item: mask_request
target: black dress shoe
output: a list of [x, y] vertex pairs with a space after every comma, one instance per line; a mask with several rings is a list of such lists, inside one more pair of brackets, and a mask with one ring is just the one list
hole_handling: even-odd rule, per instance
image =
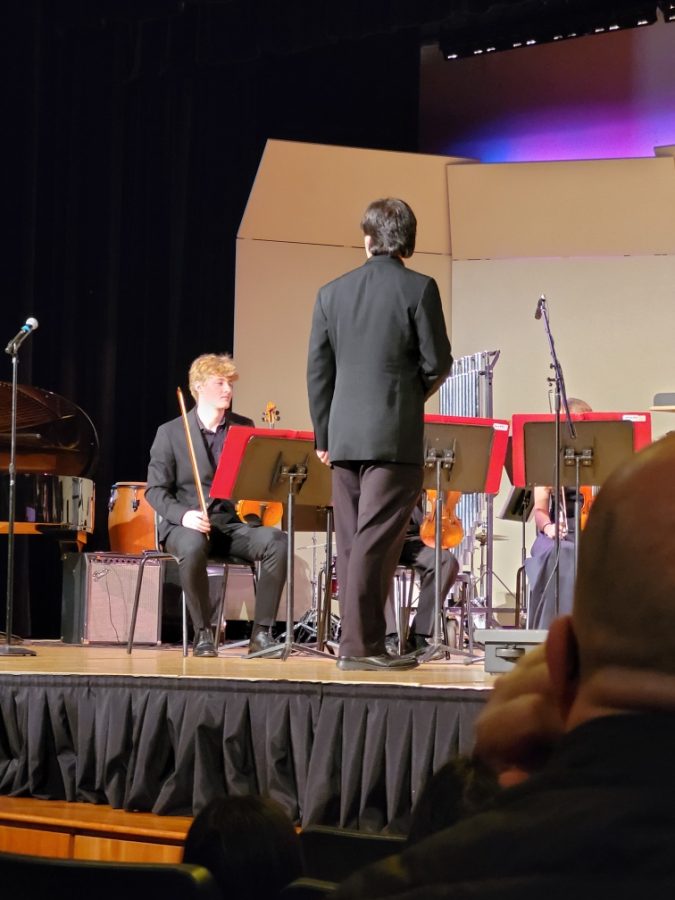
[[217, 657], [217, 650], [214, 641], [212, 632], [210, 628], [203, 628], [198, 631], [193, 649], [193, 657]]
[[254, 625], [251, 635], [248, 648], [248, 654], [251, 654], [274, 647], [279, 651], [275, 654], [267, 654], [268, 658], [272, 656], [280, 656], [282, 652], [282, 645], [278, 644], [272, 634], [269, 626]]
[[429, 642], [430, 636], [421, 634], [413, 633], [410, 640], [411, 648], [408, 652], [417, 657], [422, 656], [429, 648]]
[[411, 656], [390, 656], [387, 652], [379, 655], [358, 657], [340, 656], [337, 662], [337, 667], [342, 670], [401, 670], [413, 668], [418, 665], [417, 660]]
[[[385, 652], [392, 657], [399, 657], [399, 639], [398, 634], [394, 633], [385, 635]], [[409, 636], [405, 642], [404, 655], [410, 655], [415, 651], [416, 646]]]

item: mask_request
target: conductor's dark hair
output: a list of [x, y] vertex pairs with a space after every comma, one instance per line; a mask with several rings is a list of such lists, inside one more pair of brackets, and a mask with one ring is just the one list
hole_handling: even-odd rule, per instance
[[272, 799], [253, 795], [223, 797], [212, 800], [195, 817], [186, 837], [183, 862], [202, 866], [210, 871], [218, 885], [222, 896], [228, 900], [249, 900], [256, 897], [275, 898], [286, 885], [302, 875], [302, 862], [299, 838], [293, 824], [281, 806]]
[[394, 198], [387, 198], [374, 201], [367, 207], [361, 222], [361, 229], [371, 240], [370, 250], [373, 255], [385, 255], [404, 258], [412, 256], [415, 248], [417, 221], [412, 209], [402, 200]]

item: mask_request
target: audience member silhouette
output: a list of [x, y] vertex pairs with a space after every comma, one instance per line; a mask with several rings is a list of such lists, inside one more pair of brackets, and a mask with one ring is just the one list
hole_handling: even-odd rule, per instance
[[212, 873], [224, 898], [228, 900], [274, 900], [285, 886], [302, 874], [301, 852], [299, 839], [292, 822], [281, 806], [270, 798], [252, 795], [227, 797], [213, 800], [197, 814], [186, 837], [183, 862], [201, 865]]
[[478, 723], [475, 754], [494, 770], [503, 788], [485, 810], [471, 815], [381, 863], [357, 872], [334, 893], [336, 900], [391, 898], [486, 898], [583, 897], [672, 897], [675, 889], [675, 786], [671, 766], [675, 753], [675, 434], [650, 446], [614, 472], [599, 493], [582, 536], [573, 614], [552, 621], [546, 644], [527, 654], [512, 672], [500, 679]]
[[460, 820], [481, 810], [493, 800], [500, 789], [497, 777], [493, 770], [479, 760], [474, 760], [459, 756], [453, 759], [436, 771], [426, 784], [412, 811], [411, 823], [408, 835], [408, 844], [412, 845], [438, 832], [455, 824]]

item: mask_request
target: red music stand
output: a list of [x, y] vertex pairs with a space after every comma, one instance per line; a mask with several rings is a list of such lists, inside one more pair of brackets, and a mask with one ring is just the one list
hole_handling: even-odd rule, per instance
[[[228, 431], [211, 489], [210, 497], [235, 500], [250, 498], [285, 503], [288, 528], [288, 564], [286, 591], [286, 633], [281, 659], [285, 660], [295, 651], [323, 656], [322, 652], [293, 641], [295, 507], [325, 507], [331, 501], [331, 470], [321, 463], [315, 453], [313, 433], [278, 429], [261, 429], [233, 426]], [[247, 655], [247, 659], [277, 654], [278, 646]]]
[[[614, 470], [651, 442], [651, 418], [648, 412], [589, 412], [570, 416], [575, 424], [576, 436], [573, 440], [568, 434], [561, 435], [560, 450], [560, 483], [562, 487], [576, 488], [574, 570], [576, 575], [579, 548], [580, 518], [579, 490], [582, 485], [601, 486]], [[548, 485], [553, 484], [556, 456], [555, 415], [517, 415], [512, 416], [513, 486]]]
[[[485, 418], [426, 415], [425, 420], [425, 472], [423, 486], [436, 491], [435, 514], [435, 571], [434, 632], [428, 649], [420, 658], [420, 663], [432, 660], [444, 653], [447, 659], [451, 653], [465, 657], [465, 653], [442, 643], [440, 621], [442, 609], [441, 584], [442, 556], [442, 523], [443, 491], [454, 490], [466, 493], [496, 494], [499, 489], [506, 453], [509, 427], [506, 421]], [[469, 608], [467, 612], [469, 647], [467, 662], [474, 662], [471, 613]], [[488, 606], [488, 617], [492, 611]]]

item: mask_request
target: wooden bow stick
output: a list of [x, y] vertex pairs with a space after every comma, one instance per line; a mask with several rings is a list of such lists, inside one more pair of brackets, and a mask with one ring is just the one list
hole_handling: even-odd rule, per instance
[[202, 486], [198, 470], [196, 458], [188, 421], [184, 399], [181, 388], [177, 387], [177, 393], [178, 401], [185, 431], [187, 445], [191, 463], [195, 485], [198, 494], [201, 512], [204, 516], [208, 515]]

